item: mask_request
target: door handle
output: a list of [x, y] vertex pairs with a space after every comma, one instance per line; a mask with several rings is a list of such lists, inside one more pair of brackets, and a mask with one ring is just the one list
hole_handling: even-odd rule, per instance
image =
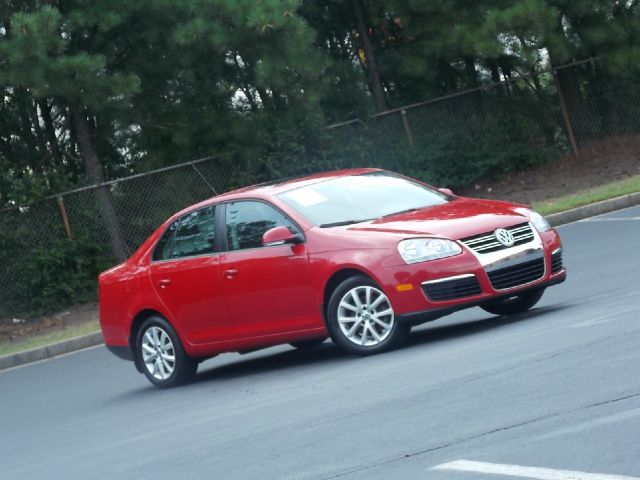
[[162, 288], [166, 288], [170, 285], [171, 281], [170, 279], [161, 279], [158, 283], [159, 287]]
[[228, 269], [224, 271], [224, 274], [227, 279], [230, 279], [234, 277], [238, 272], [238, 270], [234, 268], [230, 269]]

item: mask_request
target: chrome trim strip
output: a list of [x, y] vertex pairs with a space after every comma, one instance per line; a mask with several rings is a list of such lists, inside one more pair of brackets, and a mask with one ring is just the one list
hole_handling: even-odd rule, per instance
[[[546, 277], [549, 269], [545, 256], [543, 242], [538, 232], [529, 221], [527, 225], [517, 228], [530, 228], [531, 233], [528, 232], [519, 239], [532, 237], [527, 243], [502, 249], [494, 252], [484, 253], [474, 250], [472, 247], [461, 241], [459, 243], [466, 247], [477, 259], [483, 268], [490, 284], [494, 291], [503, 292], [522, 288], [540, 281]], [[489, 273], [505, 268], [511, 267], [534, 260], [543, 259], [544, 271], [540, 277], [530, 282], [503, 289], [496, 289], [493, 285], [488, 277]], [[484, 237], [490, 238], [494, 234], [489, 234]]]
[[475, 274], [465, 274], [461, 275], [446, 277], [434, 280], [426, 281], [421, 283], [421, 285], [423, 285], [436, 284], [454, 280], [459, 280], [461, 279], [475, 277]]
[[478, 252], [461, 241], [458, 242], [474, 255], [486, 272], [513, 265], [544, 256], [544, 247], [540, 235], [530, 223], [528, 225], [531, 229], [533, 238], [528, 242], [524, 244], [503, 249], [493, 252], [486, 253]]
[[512, 267], [524, 263], [540, 259], [544, 259], [544, 253], [543, 249], [529, 248], [507, 256], [497, 260], [491, 264], [484, 267], [485, 272], [489, 273], [506, 268]]
[[561, 247], [558, 248], [551, 253], [552, 256], [557, 254], [558, 253], [562, 252], [563, 248]]

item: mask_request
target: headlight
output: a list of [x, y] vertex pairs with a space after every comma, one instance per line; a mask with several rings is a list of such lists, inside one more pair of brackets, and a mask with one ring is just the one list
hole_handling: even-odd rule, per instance
[[444, 239], [428, 238], [414, 238], [400, 241], [397, 247], [400, 255], [407, 264], [411, 264], [421, 262], [443, 258], [459, 254], [463, 251], [458, 244], [452, 241]]
[[552, 228], [548, 221], [544, 217], [538, 213], [534, 211], [529, 212], [531, 222], [538, 231], [539, 232], [544, 232]]

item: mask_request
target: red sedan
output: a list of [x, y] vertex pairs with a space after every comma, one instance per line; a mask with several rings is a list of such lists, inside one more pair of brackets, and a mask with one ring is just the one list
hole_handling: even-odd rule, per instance
[[341, 348], [357, 354], [373, 354], [392, 348], [404, 338], [412, 326], [474, 305], [501, 316], [528, 310], [540, 299], [546, 287], [565, 281], [560, 236], [541, 215], [521, 205], [460, 197], [397, 174], [375, 169], [355, 169], [313, 175], [308, 177], [240, 189], [191, 206], [168, 219], [126, 262], [103, 273], [99, 276], [100, 320], [106, 346], [117, 356], [130, 360], [155, 386], [168, 387], [183, 383], [195, 374], [198, 362], [222, 352], [247, 351], [288, 342], [299, 348], [319, 344], [328, 336]]

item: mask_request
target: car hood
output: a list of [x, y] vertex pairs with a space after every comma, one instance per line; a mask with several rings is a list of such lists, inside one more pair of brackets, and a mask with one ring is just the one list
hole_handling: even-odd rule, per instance
[[345, 229], [354, 232], [376, 232], [401, 235], [405, 236], [430, 235], [439, 236], [455, 240], [491, 231], [501, 227], [507, 227], [528, 221], [527, 216], [523, 213], [519, 213], [516, 209], [524, 206], [505, 202], [461, 198], [457, 198], [445, 204], [424, 208], [410, 212], [397, 214], [363, 223], [350, 226]]

